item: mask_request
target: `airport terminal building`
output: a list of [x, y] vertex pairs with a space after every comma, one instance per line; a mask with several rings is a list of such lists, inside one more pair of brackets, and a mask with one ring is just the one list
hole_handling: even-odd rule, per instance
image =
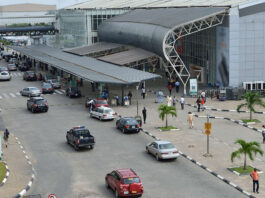
[[[97, 51], [99, 59], [116, 64], [115, 62], [137, 68], [134, 60], [134, 64], [127, 62], [122, 63], [121, 59], [131, 56], [137, 57], [140, 53], [145, 55], [138, 62], [138, 68], [147, 71], [156, 72], [149, 67], [166, 68], [172, 76], [178, 77], [185, 86], [190, 78], [197, 78], [198, 83], [211, 86], [238, 87], [243, 86], [243, 82], [248, 82], [253, 84], [247, 88], [252, 89], [265, 89], [265, 0], [230, 0], [226, 1], [216, 0], [207, 1], [203, 0], [162, 0], [158, 1], [152, 0], [91, 0], [57, 11], [57, 24], [59, 28], [59, 46], [63, 48], [77, 48], [81, 46], [103, 46], [104, 54]], [[104, 48], [107, 43], [122, 45], [118, 50], [111, 50], [115, 48]], [[151, 60], [155, 60], [155, 56], [158, 60], [155, 65]], [[260, 81], [259, 85], [253, 83]], [[82, 53], [87, 56], [90, 53]], [[94, 50], [89, 47], [90, 52]]]

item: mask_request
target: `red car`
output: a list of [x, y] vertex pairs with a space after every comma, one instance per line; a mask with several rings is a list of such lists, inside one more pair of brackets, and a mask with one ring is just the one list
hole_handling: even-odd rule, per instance
[[115, 197], [117, 198], [124, 197], [141, 197], [144, 191], [142, 183], [140, 179], [135, 172], [131, 169], [118, 169], [120, 170], [115, 170], [105, 176], [105, 183], [107, 188], [111, 188], [115, 193]]
[[97, 108], [102, 106], [109, 107], [108, 102], [107, 104], [107, 100], [103, 99], [95, 99], [94, 102], [94, 108]]

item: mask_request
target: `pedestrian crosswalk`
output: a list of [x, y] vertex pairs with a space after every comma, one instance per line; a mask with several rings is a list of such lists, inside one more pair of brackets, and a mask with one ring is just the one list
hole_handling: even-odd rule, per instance
[[11, 72], [10, 76], [12, 77], [16, 77], [23, 76], [23, 73], [21, 72]]
[[[16, 98], [20, 96], [21, 96], [20, 92], [12, 93], [1, 93], [0, 91], [0, 100], [7, 99]], [[59, 90], [54, 90], [56, 91], [52, 94], [57, 95], [55, 94], [63, 95], [65, 94], [65, 90], [61, 89]]]

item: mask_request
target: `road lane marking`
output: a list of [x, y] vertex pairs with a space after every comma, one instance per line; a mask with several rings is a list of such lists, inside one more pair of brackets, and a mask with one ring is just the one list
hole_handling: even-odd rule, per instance
[[8, 94], [13, 98], [17, 97], [16, 96], [15, 94], [11, 93]]
[[64, 94], [58, 90], [55, 90], [55, 92], [59, 94]]
[[9, 96], [5, 93], [3, 93], [3, 95], [5, 98], [9, 98]]
[[16, 95], [20, 96], [21, 95], [20, 92], [17, 92]]
[[0, 95], [0, 99], [3, 99], [2, 95], [1, 97]]

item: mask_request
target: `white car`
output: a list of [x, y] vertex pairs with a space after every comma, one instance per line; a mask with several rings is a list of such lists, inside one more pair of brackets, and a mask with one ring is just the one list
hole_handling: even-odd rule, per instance
[[155, 141], [150, 143], [146, 145], [146, 151], [151, 154], [155, 156], [158, 162], [161, 159], [175, 159], [179, 157], [180, 155], [178, 151], [172, 143], [168, 141], [164, 141], [160, 140], [159, 141]]
[[106, 107], [101, 106], [101, 107], [96, 108], [90, 111], [90, 117], [94, 117], [99, 119], [100, 120], [111, 120], [115, 119], [117, 114], [113, 109]]
[[21, 95], [24, 96], [32, 97], [36, 96], [40, 96], [41, 94], [40, 90], [38, 88], [34, 87], [27, 87], [25, 88], [21, 91], [20, 92]]
[[9, 72], [5, 71], [1, 71], [3, 72], [0, 72], [0, 80], [11, 80], [11, 76], [10, 76]]

